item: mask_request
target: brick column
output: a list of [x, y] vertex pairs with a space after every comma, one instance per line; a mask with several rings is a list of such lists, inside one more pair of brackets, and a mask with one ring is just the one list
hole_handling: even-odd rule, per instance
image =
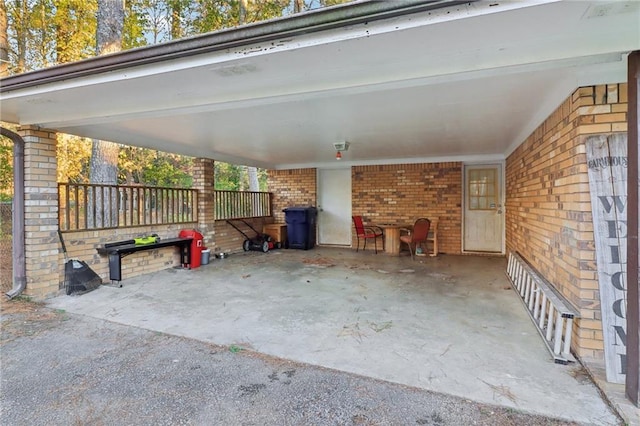
[[214, 191], [214, 159], [196, 158], [194, 162], [193, 173], [193, 188], [198, 189], [198, 204], [197, 208], [198, 230], [204, 235], [204, 243], [208, 248], [212, 248], [215, 242], [214, 217], [214, 199], [213, 195]]
[[32, 127], [24, 127], [19, 129], [19, 133], [25, 142], [25, 233], [26, 287], [24, 294], [38, 300], [54, 295], [58, 292], [64, 262], [57, 233], [58, 222], [57, 160], [56, 155], [57, 139], [54, 131]]

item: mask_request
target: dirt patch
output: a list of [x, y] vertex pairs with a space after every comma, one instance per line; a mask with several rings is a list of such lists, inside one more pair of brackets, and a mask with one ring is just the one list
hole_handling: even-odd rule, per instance
[[331, 259], [324, 257], [319, 257], [315, 258], [306, 258], [302, 259], [302, 263], [306, 264], [305, 265], [321, 267], [331, 267], [335, 266], [335, 264]]
[[12, 242], [11, 235], [2, 230], [0, 233], [0, 290], [3, 294], [11, 290], [13, 286], [13, 270], [12, 247]]
[[31, 336], [53, 327], [61, 321], [65, 320], [67, 315], [62, 311], [58, 311], [47, 308], [44, 304], [30, 301], [23, 298], [18, 298], [11, 300], [3, 300], [0, 304], [0, 323], [1, 327], [0, 338], [0, 345], [8, 342], [20, 337]]

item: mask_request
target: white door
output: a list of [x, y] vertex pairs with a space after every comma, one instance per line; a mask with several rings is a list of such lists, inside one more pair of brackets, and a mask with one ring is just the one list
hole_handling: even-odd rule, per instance
[[318, 244], [325, 245], [351, 245], [351, 172], [350, 168], [343, 169], [319, 169], [317, 177], [318, 215], [317, 221], [318, 229]]
[[502, 165], [491, 164], [493, 165], [481, 165], [465, 166], [464, 206], [464, 222], [463, 227], [464, 231], [463, 246], [463, 251], [491, 252], [503, 253], [503, 235], [504, 221], [502, 191]]

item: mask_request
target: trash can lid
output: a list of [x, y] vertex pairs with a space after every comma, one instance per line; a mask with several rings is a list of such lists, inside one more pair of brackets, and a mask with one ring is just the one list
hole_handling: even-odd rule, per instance
[[294, 206], [292, 207], [288, 207], [284, 209], [283, 208], [283, 212], [292, 211], [299, 211], [314, 210], [317, 208], [313, 206]]

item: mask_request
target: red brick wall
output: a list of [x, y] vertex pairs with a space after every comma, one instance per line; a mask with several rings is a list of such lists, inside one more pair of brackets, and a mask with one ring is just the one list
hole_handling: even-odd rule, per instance
[[598, 287], [589, 188], [584, 140], [587, 135], [626, 132], [627, 92], [626, 83], [579, 88], [506, 159], [506, 241], [508, 250], [518, 251], [580, 311], [582, 319], [578, 320], [574, 329], [574, 349], [580, 357], [603, 358], [603, 348]]
[[418, 217], [439, 218], [439, 253], [461, 254], [462, 198], [462, 164], [458, 162], [441, 163], [364, 166], [356, 166], [352, 168], [352, 215], [361, 215], [366, 222], [380, 222], [413, 223]]
[[315, 168], [309, 168], [307, 169], [277, 170], [270, 170], [268, 173], [268, 185], [269, 191], [273, 193], [272, 206], [274, 219], [276, 223], [285, 223], [285, 217], [282, 209], [294, 206], [315, 206], [317, 202], [316, 177], [317, 173]]
[[[68, 257], [83, 260], [102, 278], [104, 283], [109, 281], [108, 257], [99, 255], [96, 250], [97, 247], [109, 242], [128, 240], [137, 237], [156, 233], [162, 238], [177, 238], [181, 229], [193, 229], [196, 223], [180, 225], [158, 225], [116, 229], [66, 232], [63, 234], [68, 252]], [[176, 247], [168, 247], [159, 249], [137, 252], [122, 258], [122, 279], [127, 279], [180, 265], [180, 256]], [[60, 250], [59, 258], [60, 270], [59, 281], [62, 282], [64, 277], [64, 258]]]
[[[215, 243], [212, 248], [212, 253], [217, 254], [222, 252], [227, 253], [243, 252], [243, 243], [245, 238], [240, 232], [235, 229], [224, 220], [215, 221]], [[262, 228], [264, 223], [272, 222], [271, 218], [253, 218], [244, 220], [259, 232], [262, 233]], [[256, 233], [240, 221], [231, 221], [250, 238], [256, 237]]]
[[[362, 215], [367, 222], [401, 222], [412, 223], [417, 217], [439, 218], [439, 252], [444, 253], [461, 253], [461, 225], [462, 163], [451, 163], [357, 166], [352, 168], [352, 215]], [[296, 205], [316, 205], [316, 169], [298, 169], [296, 170], [269, 170], [269, 191], [273, 192], [273, 205], [275, 222], [284, 222], [283, 208]]]

